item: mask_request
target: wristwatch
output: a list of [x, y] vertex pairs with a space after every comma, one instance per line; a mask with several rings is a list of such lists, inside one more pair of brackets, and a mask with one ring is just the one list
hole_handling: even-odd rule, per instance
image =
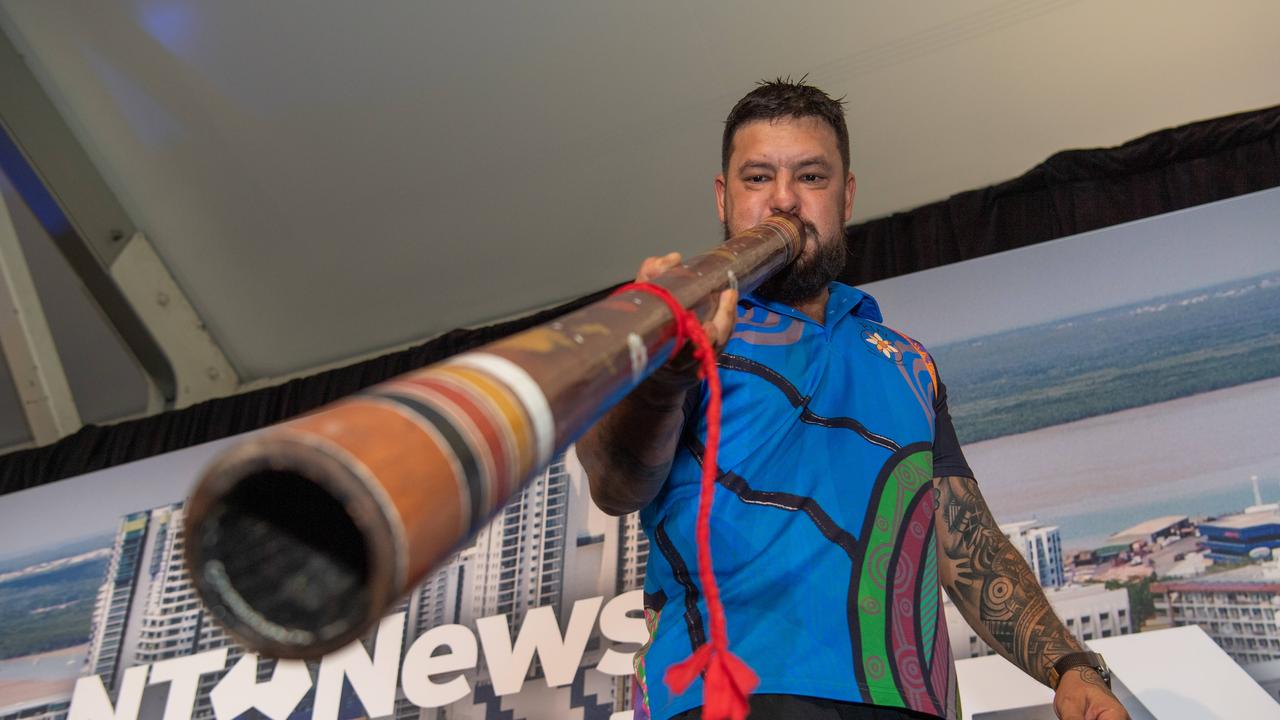
[[1063, 674], [1075, 667], [1085, 666], [1094, 669], [1110, 689], [1111, 685], [1111, 672], [1102, 655], [1094, 652], [1078, 652], [1068, 654], [1063, 656], [1053, 664], [1048, 673], [1051, 687], [1056, 690]]

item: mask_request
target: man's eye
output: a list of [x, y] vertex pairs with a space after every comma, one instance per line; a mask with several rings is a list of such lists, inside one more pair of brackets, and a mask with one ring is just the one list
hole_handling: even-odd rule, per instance
[[802, 181], [811, 183], [820, 182], [825, 179], [825, 176], [809, 173], [801, 176]]

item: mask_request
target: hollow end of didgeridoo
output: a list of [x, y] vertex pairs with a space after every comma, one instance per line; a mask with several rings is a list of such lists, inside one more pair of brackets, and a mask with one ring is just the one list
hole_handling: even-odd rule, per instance
[[373, 491], [339, 462], [303, 445], [268, 441], [251, 441], [213, 465], [188, 501], [185, 521], [186, 555], [192, 581], [211, 613], [234, 638], [253, 651], [279, 658], [315, 658], [349, 644], [373, 625], [396, 594], [403, 562], [396, 560], [392, 526]]

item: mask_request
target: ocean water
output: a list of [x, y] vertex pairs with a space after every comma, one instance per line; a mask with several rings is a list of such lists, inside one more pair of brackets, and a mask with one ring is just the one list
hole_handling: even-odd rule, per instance
[[933, 348], [933, 353], [950, 392], [950, 407], [961, 440], [977, 442], [1229, 387], [1280, 376], [1280, 273], [1212, 286]]
[[1102, 546], [1109, 535], [1147, 519], [1167, 515], [1212, 516], [1237, 511], [1254, 502], [1250, 475], [1259, 476], [1263, 502], [1280, 501], [1280, 377], [966, 445], [965, 454], [999, 523], [1035, 518], [1060, 527], [1064, 550]]

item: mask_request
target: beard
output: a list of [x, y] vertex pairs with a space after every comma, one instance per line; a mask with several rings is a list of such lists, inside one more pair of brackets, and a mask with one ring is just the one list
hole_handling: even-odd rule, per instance
[[[828, 284], [839, 276], [845, 267], [847, 259], [847, 249], [844, 241], [842, 225], [837, 231], [841, 237], [821, 238], [814, 224], [804, 222], [806, 242], [816, 243], [815, 252], [807, 257], [803, 254], [789, 265], [770, 277], [755, 290], [755, 294], [762, 298], [794, 307], [817, 297]], [[731, 235], [726, 223], [723, 227], [726, 241]]]

